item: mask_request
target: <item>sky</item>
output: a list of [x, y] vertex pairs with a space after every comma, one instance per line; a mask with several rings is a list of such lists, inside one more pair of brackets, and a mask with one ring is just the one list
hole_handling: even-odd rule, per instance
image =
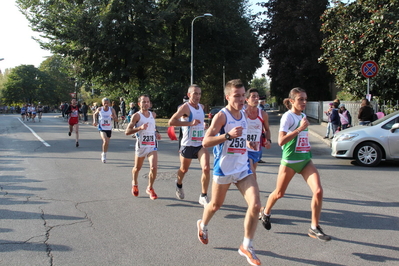
[[[26, 18], [19, 10], [16, 5], [15, 0], [0, 0], [0, 59], [4, 58], [5, 59], [0, 61], [0, 69], [3, 74], [7, 68], [13, 68], [22, 65], [33, 65], [38, 68], [42, 62], [51, 54], [49, 51], [41, 49], [40, 46], [32, 37], [39, 37], [39, 33], [32, 31]], [[267, 73], [267, 63], [265, 66], [258, 70], [255, 76], [260, 77], [262, 73]], [[254, 3], [259, 2], [256, 0], [250, 0], [250, 3]], [[252, 9], [256, 9], [255, 5]]]

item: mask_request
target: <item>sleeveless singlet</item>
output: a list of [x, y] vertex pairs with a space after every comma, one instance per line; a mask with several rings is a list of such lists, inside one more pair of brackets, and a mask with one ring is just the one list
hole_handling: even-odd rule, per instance
[[248, 162], [247, 145], [246, 146], [248, 124], [245, 115], [243, 111], [240, 111], [241, 117], [239, 120], [235, 119], [225, 107], [220, 111], [225, 114], [226, 118], [226, 124], [222, 128], [219, 134], [225, 134], [223, 133], [228, 132], [232, 129], [239, 126], [243, 127], [242, 136], [231, 140], [227, 140], [215, 146], [213, 150], [214, 156], [214, 165], [213, 174], [217, 176], [225, 176], [234, 174], [249, 170]]
[[108, 111], [105, 111], [103, 107], [99, 107], [101, 108], [99, 112], [99, 122], [98, 129], [101, 130], [112, 130], [112, 118], [111, 120], [112, 110], [110, 106], [108, 109]]
[[185, 103], [189, 106], [190, 110], [190, 114], [188, 118], [183, 118], [182, 121], [192, 121], [195, 119], [200, 120], [199, 124], [195, 126], [183, 126], [182, 128], [183, 136], [181, 142], [181, 146], [189, 146], [198, 147], [202, 145], [202, 141], [204, 137], [204, 131], [205, 133], [204, 124], [204, 113], [201, 105], [199, 103], [198, 105], [198, 109], [193, 108], [189, 103]]
[[139, 127], [144, 124], [148, 123], [148, 126], [146, 130], [141, 130], [136, 133], [137, 138], [136, 143], [136, 149], [140, 148], [149, 147], [156, 147], [157, 145], [156, 137], [155, 133], [156, 129], [155, 124], [155, 120], [152, 114], [153, 113], [149, 111], [149, 118], [145, 117], [141, 111], [136, 112], [140, 115], [140, 120], [137, 122], [136, 127]]
[[263, 123], [261, 119], [262, 117], [261, 111], [258, 107], [258, 116], [254, 119], [247, 118], [248, 125], [247, 140], [248, 141], [256, 142], [256, 144], [258, 148], [257, 150], [252, 149], [248, 147], [248, 151], [254, 152], [258, 152], [260, 149], [260, 145], [261, 145], [260, 141], [263, 127]]
[[[282, 146], [282, 159], [288, 161], [286, 162], [293, 161], [299, 161], [306, 160], [311, 158], [310, 146], [308, 132], [308, 128], [302, 131], [293, 139], [287, 143]], [[280, 126], [280, 131], [291, 132], [298, 128], [300, 124], [301, 119], [307, 116], [301, 112], [301, 115], [297, 115], [290, 110], [283, 114], [283, 116], [281, 120], [286, 122]]]

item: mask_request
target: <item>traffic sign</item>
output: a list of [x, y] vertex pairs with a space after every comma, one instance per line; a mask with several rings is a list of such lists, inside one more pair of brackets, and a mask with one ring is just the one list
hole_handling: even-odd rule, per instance
[[371, 78], [377, 75], [379, 69], [377, 63], [373, 61], [367, 61], [362, 64], [361, 71], [364, 77], [369, 78]]
[[77, 93], [69, 93], [72, 98], [75, 98], [76, 94]]

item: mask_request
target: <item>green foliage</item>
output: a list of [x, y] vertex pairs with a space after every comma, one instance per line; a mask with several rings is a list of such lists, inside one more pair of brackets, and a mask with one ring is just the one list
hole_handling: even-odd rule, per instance
[[371, 94], [379, 96], [385, 99], [399, 99], [399, 71], [398, 67], [399, 63], [399, 1], [393, 0], [359, 0], [348, 5], [337, 1], [333, 7], [326, 10], [322, 17], [323, 24], [322, 30], [327, 36], [324, 40], [322, 45], [323, 49], [323, 54], [320, 58], [320, 62], [327, 63], [330, 73], [335, 74], [337, 86], [359, 97], [364, 97], [367, 90], [367, 79], [361, 74], [361, 66], [365, 61], [372, 60], [376, 62], [379, 66], [379, 71], [376, 77], [371, 78]]
[[269, 101], [270, 99], [270, 88], [268, 80], [264, 77], [260, 78], [255, 78], [251, 81], [250, 86], [250, 88], [254, 88], [258, 90], [261, 97], [266, 96], [266, 101]]
[[249, 82], [253, 74], [260, 65], [259, 50], [259, 43], [253, 31], [250, 19], [247, 14], [247, 0], [183, 0], [177, 1], [171, 0], [149, 1], [121, 0], [61, 0], [55, 1], [33, 0], [17, 0], [18, 5], [30, 22], [32, 29], [41, 33], [43, 41], [38, 40], [43, 48], [49, 49], [52, 53], [61, 55], [73, 64], [76, 79], [92, 85], [103, 94], [118, 94], [128, 99], [134, 99], [143, 92], [149, 93], [155, 106], [161, 106], [165, 113], [174, 112], [187, 90], [190, 81], [191, 23], [194, 17], [207, 13], [212, 13], [213, 17], [200, 18], [194, 22], [194, 81], [203, 88], [204, 103], [212, 104], [218, 101], [223, 90], [222, 78], [224, 73], [227, 79], [240, 78], [245, 82]]
[[303, 87], [307, 92], [308, 98], [312, 100], [322, 100], [330, 98], [328, 86], [331, 79], [328, 74], [326, 65], [317, 63], [321, 53], [320, 47], [324, 36], [320, 31], [321, 24], [320, 17], [325, 10], [328, 3], [328, 0], [312, 0], [308, 1], [298, 0], [271, 0], [260, 5], [267, 9], [261, 14], [265, 15], [265, 19], [258, 19], [257, 27], [260, 39], [262, 44], [261, 48], [264, 55], [268, 60], [270, 65], [268, 75], [271, 79], [271, 94], [275, 96], [279, 102], [288, 96], [289, 91], [294, 87]]

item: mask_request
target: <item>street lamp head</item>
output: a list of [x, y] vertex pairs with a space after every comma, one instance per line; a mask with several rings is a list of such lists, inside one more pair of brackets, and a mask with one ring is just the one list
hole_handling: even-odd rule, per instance
[[214, 16], [210, 13], [206, 13], [202, 16], [211, 16], [209, 17]]

